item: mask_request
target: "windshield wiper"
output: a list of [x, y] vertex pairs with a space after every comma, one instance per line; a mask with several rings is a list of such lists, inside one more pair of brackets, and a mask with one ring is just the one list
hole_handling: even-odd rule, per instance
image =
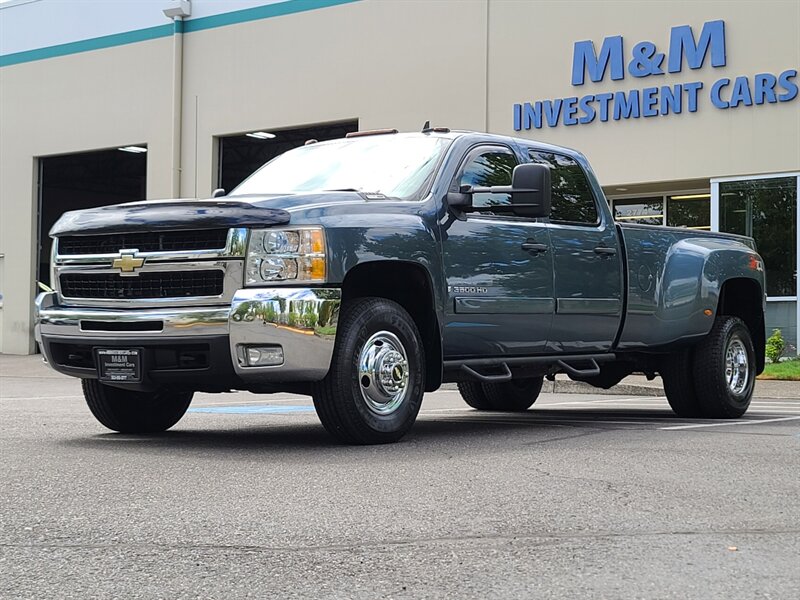
[[360, 190], [353, 188], [340, 188], [338, 189], [327, 189], [321, 190], [324, 192], [360, 192]]

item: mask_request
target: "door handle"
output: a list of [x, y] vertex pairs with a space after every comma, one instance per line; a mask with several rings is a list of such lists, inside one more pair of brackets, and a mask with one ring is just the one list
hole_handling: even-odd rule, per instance
[[617, 251], [616, 248], [606, 247], [601, 246], [595, 248], [594, 251], [597, 254], [603, 256], [608, 256], [615, 255]]
[[547, 244], [538, 243], [532, 242], [524, 242], [521, 246], [522, 250], [529, 252], [536, 253], [542, 253], [547, 252], [548, 248]]

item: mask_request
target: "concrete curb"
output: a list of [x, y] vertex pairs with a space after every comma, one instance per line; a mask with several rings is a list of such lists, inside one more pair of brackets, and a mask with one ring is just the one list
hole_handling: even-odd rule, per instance
[[545, 381], [542, 391], [547, 392], [565, 394], [617, 395], [636, 396], [661, 397], [666, 396], [663, 387], [654, 381], [652, 385], [641, 385], [622, 382], [609, 389], [597, 388], [586, 383], [569, 380], [556, 379], [554, 382]]
[[[545, 380], [542, 390], [543, 393], [576, 394], [599, 395], [614, 395], [660, 397], [665, 395], [663, 388], [656, 383], [650, 386], [633, 384], [621, 383], [610, 389], [605, 389], [597, 388], [585, 383], [568, 380], [557, 379], [556, 381], [552, 382]], [[456, 390], [457, 386], [453, 383], [443, 384], [442, 389], [451, 390]]]

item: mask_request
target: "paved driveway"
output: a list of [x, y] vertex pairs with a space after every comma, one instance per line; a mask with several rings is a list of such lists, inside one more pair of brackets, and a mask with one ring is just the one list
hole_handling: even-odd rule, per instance
[[448, 389], [427, 396], [414, 431], [399, 444], [377, 447], [345, 447], [332, 444], [315, 417], [308, 399], [298, 396], [198, 395], [186, 417], [169, 433], [138, 438], [106, 432], [88, 413], [76, 382], [42, 369], [35, 360], [0, 357], [0, 597], [289, 598], [800, 598], [800, 399], [759, 396], [744, 419], [725, 422], [674, 419], [663, 397], [544, 394], [531, 411], [517, 415], [475, 412]]

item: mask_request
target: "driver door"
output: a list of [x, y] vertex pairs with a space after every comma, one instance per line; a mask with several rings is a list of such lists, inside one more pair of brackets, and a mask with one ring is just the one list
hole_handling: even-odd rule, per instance
[[[511, 204], [510, 194], [472, 194], [473, 211], [467, 211], [458, 219], [451, 213], [447, 222], [442, 224], [443, 256], [447, 301], [445, 309], [444, 358], [511, 356], [544, 353], [555, 309], [553, 281], [553, 256], [548, 227], [537, 220], [492, 211], [492, 207]], [[472, 149], [464, 158], [450, 189], [458, 192], [460, 185], [483, 186], [510, 186], [513, 168], [518, 164], [515, 154], [508, 146], [488, 145]]]

